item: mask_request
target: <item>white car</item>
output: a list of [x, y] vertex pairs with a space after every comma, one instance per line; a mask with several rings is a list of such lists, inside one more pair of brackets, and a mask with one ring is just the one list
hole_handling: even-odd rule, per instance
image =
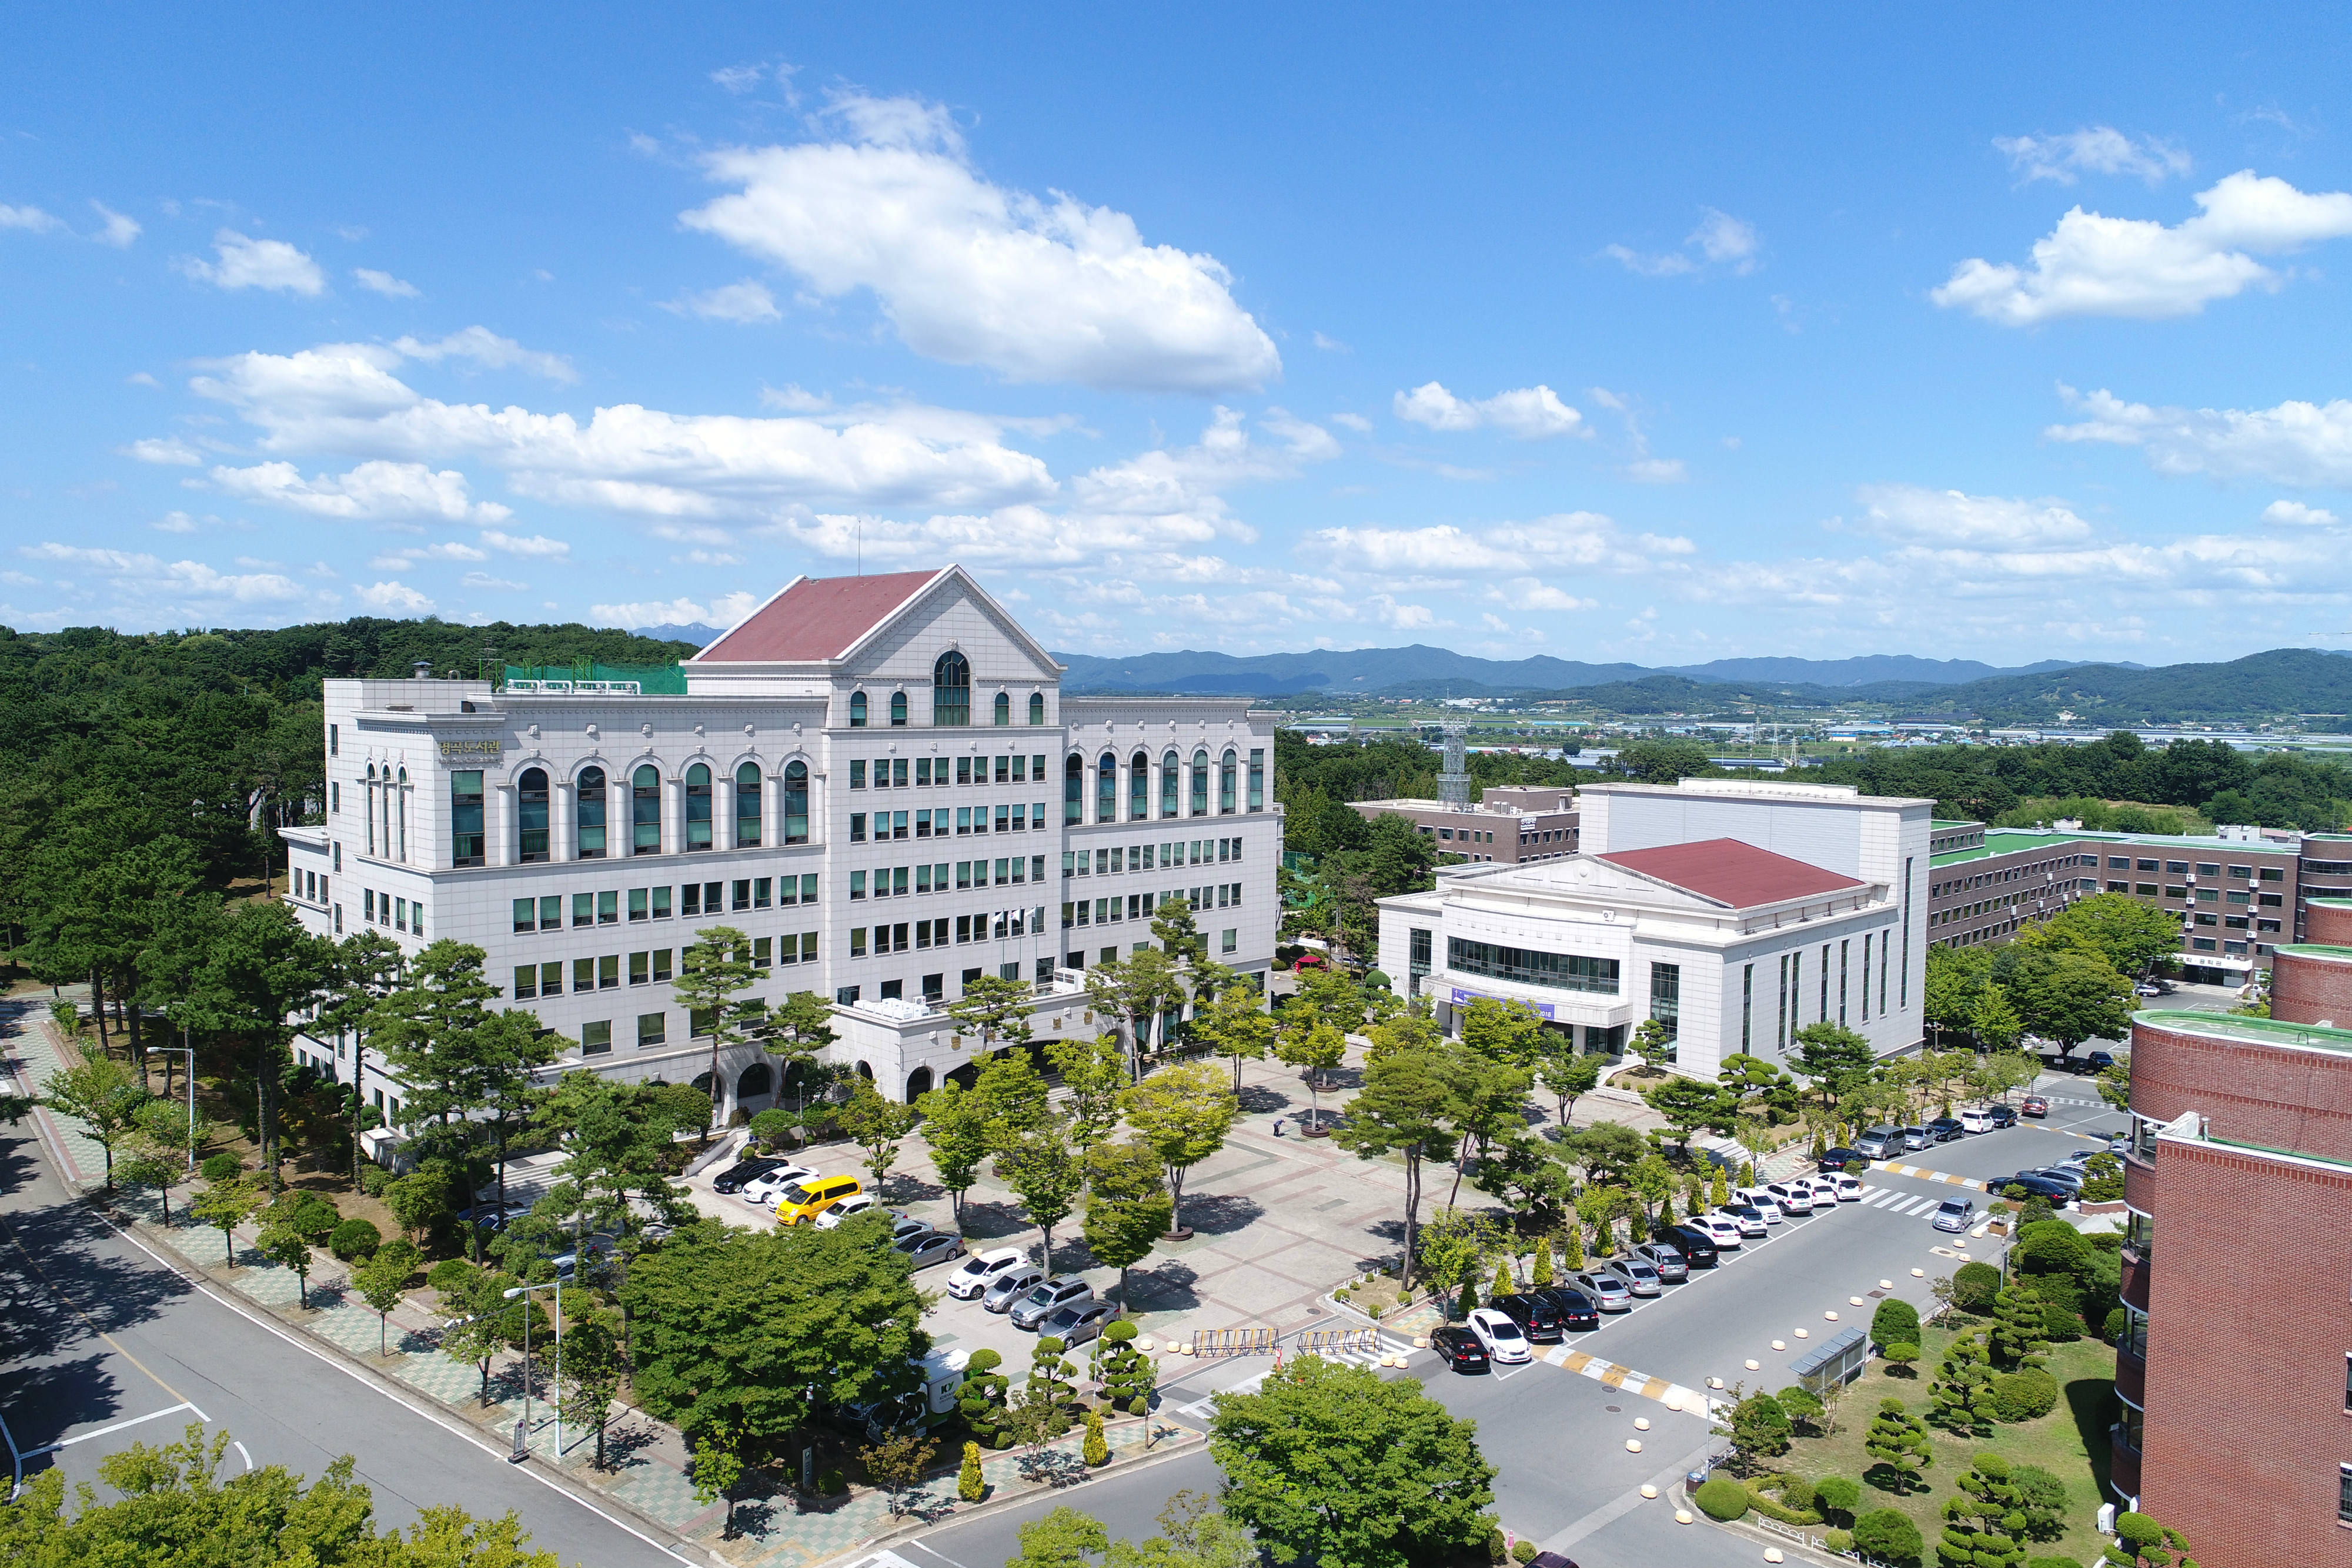
[[1996, 1129], [1998, 1123], [1992, 1112], [1985, 1107], [1971, 1107], [1960, 1111], [1958, 1117], [1963, 1132], [1971, 1134], [1986, 1134]]
[[1764, 1187], [1734, 1190], [1730, 1207], [1747, 1207], [1755, 1209], [1768, 1226], [1785, 1223], [1784, 1213], [1772, 1194]]
[[1750, 1239], [1763, 1238], [1767, 1233], [1769, 1223], [1762, 1211], [1752, 1205], [1737, 1203], [1717, 1212], [1734, 1225], [1742, 1238]]
[[1833, 1206], [1840, 1200], [1839, 1182], [1841, 1178], [1823, 1174], [1817, 1174], [1800, 1178], [1807, 1184], [1811, 1192], [1816, 1210]]
[[1859, 1202], [1864, 1195], [1864, 1185], [1859, 1178], [1849, 1174], [1840, 1174], [1833, 1178], [1837, 1201], [1841, 1203]]
[[[866, 1191], [852, 1194], [839, 1200], [818, 1215], [814, 1222], [819, 1228], [833, 1228], [856, 1215], [882, 1207], [882, 1199], [877, 1192]], [[902, 1210], [887, 1210], [897, 1220], [904, 1220], [908, 1218]]]
[[1468, 1324], [1496, 1364], [1525, 1364], [1531, 1359], [1530, 1343], [1521, 1327], [1505, 1312], [1492, 1308], [1478, 1308], [1470, 1312]]
[[773, 1208], [783, 1187], [814, 1176], [819, 1174], [809, 1168], [787, 1164], [747, 1183], [740, 1195], [743, 1201], [755, 1206]]
[[945, 1289], [950, 1295], [959, 1300], [976, 1300], [1008, 1272], [1020, 1267], [1025, 1259], [1023, 1248], [1006, 1247], [971, 1256], [946, 1282]]
[[1810, 1179], [1800, 1177], [1789, 1181], [1768, 1184], [1761, 1191], [1784, 1213], [1790, 1215], [1808, 1215], [1811, 1213], [1814, 1202], [1813, 1190]]
[[1737, 1222], [1723, 1213], [1710, 1213], [1694, 1217], [1687, 1222], [1706, 1233], [1721, 1249], [1738, 1249], [1742, 1245], [1743, 1231]]

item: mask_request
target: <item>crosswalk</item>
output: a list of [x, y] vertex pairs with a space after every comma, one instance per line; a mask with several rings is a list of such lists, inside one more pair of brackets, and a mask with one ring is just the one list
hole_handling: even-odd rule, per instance
[[[1326, 1359], [1350, 1365], [1379, 1369], [1383, 1357], [1401, 1356], [1409, 1359], [1418, 1354], [1409, 1339], [1402, 1339], [1383, 1333], [1377, 1335], [1376, 1347], [1347, 1351], [1319, 1351], [1305, 1353], [1323, 1355]], [[1174, 1407], [1176, 1413], [1203, 1421], [1213, 1415], [1213, 1395], [1205, 1395], [1191, 1403]], [[1216, 1392], [1253, 1394], [1261, 1388], [1265, 1373], [1261, 1371]], [[1282, 1359], [1289, 1359], [1299, 1354], [1286, 1340], [1279, 1348]]]
[[1877, 1187], [1865, 1184], [1863, 1188], [1862, 1206], [1884, 1210], [1894, 1215], [1917, 1215], [1931, 1212], [1947, 1199], [1936, 1195], [1912, 1195], [1895, 1189]]

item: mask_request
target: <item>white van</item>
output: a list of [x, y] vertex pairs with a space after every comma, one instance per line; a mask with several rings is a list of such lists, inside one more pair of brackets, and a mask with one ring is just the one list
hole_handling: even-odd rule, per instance
[[1970, 1107], [1961, 1111], [1958, 1118], [1964, 1133], [1973, 1134], [1990, 1133], [1998, 1125], [1990, 1110], [1981, 1107]]

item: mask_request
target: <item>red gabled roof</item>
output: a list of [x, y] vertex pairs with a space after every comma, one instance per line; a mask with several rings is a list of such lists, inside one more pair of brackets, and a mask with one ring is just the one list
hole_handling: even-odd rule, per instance
[[1596, 857], [1737, 910], [1862, 887], [1860, 881], [1729, 838], [1601, 854]]
[[937, 571], [917, 571], [873, 576], [800, 580], [704, 650], [694, 662], [812, 662], [838, 658], [890, 613], [940, 573]]

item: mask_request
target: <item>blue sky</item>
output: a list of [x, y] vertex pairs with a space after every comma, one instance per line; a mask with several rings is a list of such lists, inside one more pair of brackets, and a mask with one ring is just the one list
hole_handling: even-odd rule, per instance
[[719, 623], [791, 577], [965, 562], [1055, 648], [1087, 653], [1436, 643], [1472, 652], [1675, 664], [1742, 653], [2210, 659], [2286, 643], [2352, 647], [2352, 428], [2344, 272], [2352, 254], [2346, 10], [1977, 8], [1963, 21], [1867, 8], [1430, 9], [1192, 6], [1150, 17], [1100, 9], [796, 6], [403, 8], [387, 20], [289, 8], [73, 7], [18, 21], [0, 63], [0, 621], [21, 628], [275, 624], [360, 613]]

